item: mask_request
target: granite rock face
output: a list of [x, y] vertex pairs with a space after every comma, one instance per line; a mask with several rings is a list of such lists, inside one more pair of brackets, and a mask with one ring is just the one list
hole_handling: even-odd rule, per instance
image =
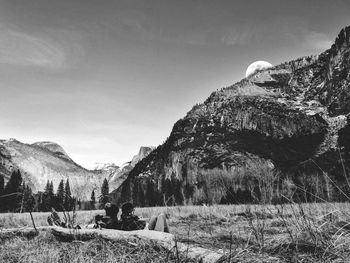
[[5, 176], [5, 180], [9, 178], [13, 169], [19, 169], [27, 185], [31, 187], [34, 192], [43, 191], [48, 180], [52, 181], [56, 192], [60, 180], [69, 180], [72, 192], [78, 199], [85, 200], [89, 200], [92, 190], [99, 190], [105, 177], [104, 173], [100, 171], [90, 171], [75, 163], [66, 153], [62, 147], [55, 143], [51, 142], [39, 142], [32, 144], [25, 144], [13, 139], [0, 141], [0, 172]]
[[[164, 181], [172, 181], [180, 193], [179, 203], [184, 202], [200, 187], [198, 183], [201, 172], [206, 171], [234, 169], [255, 164], [263, 164], [285, 174], [291, 174], [302, 171], [309, 172], [314, 169], [322, 169], [326, 172], [340, 173], [339, 156], [345, 161], [345, 169], [348, 169], [349, 144], [350, 80], [350, 27], [345, 27], [339, 34], [331, 48], [319, 55], [299, 58], [256, 73], [229, 87], [213, 92], [206, 101], [193, 107], [185, 117], [176, 122], [169, 137], [164, 144], [158, 147], [132, 169], [123, 183], [112, 195], [117, 202], [121, 202], [130, 200], [140, 205], [148, 205], [161, 204], [148, 200], [154, 195], [148, 195], [149, 190], [158, 193], [158, 199], [164, 197], [169, 190]], [[319, 168], [314, 166], [320, 161]], [[188, 195], [187, 187], [191, 189]]]
[[109, 176], [109, 185], [110, 191], [112, 191], [118, 188], [125, 181], [127, 177], [129, 172], [134, 168], [137, 163], [146, 157], [149, 153], [153, 151], [155, 147], [149, 146], [141, 146], [139, 150], [138, 154], [134, 155], [131, 161], [128, 162], [124, 164], [120, 167], [114, 173]]

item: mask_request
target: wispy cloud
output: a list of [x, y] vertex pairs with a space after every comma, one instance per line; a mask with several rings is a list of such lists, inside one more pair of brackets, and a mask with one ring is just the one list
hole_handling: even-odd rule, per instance
[[[163, 24], [155, 18], [140, 12], [135, 11], [133, 12], [122, 12], [117, 16], [113, 23], [108, 23], [127, 28], [128, 32], [136, 32], [139, 36], [141, 35], [144, 39], [148, 39], [172, 43], [191, 45], [222, 45], [226, 46], [241, 45], [245, 45], [254, 42], [258, 42], [264, 35], [266, 28], [258, 25], [254, 21], [246, 20], [237, 22], [237, 24], [221, 25], [205, 25], [197, 24], [193, 26], [179, 29], [168, 23]], [[115, 25], [112, 29], [115, 30]]]
[[323, 33], [313, 32], [315, 31], [311, 31], [306, 34], [305, 33], [304, 40], [305, 44], [310, 47], [317, 49], [315, 50], [323, 51], [330, 48], [334, 41], [331, 37]]
[[244, 25], [237, 26], [233, 26], [222, 31], [221, 38], [221, 42], [226, 45], [230, 46], [237, 45], [244, 45], [248, 44], [252, 42], [258, 42], [263, 36], [263, 31], [266, 29], [263, 27], [259, 27], [255, 25], [247, 24], [242, 24]]
[[307, 29], [308, 28], [300, 28], [299, 32], [285, 32], [284, 35], [289, 42], [295, 44], [299, 46], [302, 46], [308, 49], [314, 50], [314, 52], [317, 52], [324, 51], [330, 48], [334, 41], [334, 39], [330, 36], [326, 34]]
[[0, 63], [23, 66], [33, 66], [51, 69], [61, 69], [67, 67], [67, 59], [63, 48], [49, 39], [40, 36], [28, 34], [19, 30], [0, 25]]
[[252, 41], [254, 41], [260, 38], [260, 33], [258, 29], [247, 26], [243, 27], [232, 27], [212, 26], [208, 27], [198, 26], [179, 31], [173, 28], [168, 28], [161, 24], [157, 23], [150, 17], [143, 15], [137, 16], [119, 16], [118, 21], [120, 25], [125, 26], [128, 30], [136, 32], [144, 38], [163, 42], [190, 45], [223, 45], [227, 46], [236, 45], [244, 45]]

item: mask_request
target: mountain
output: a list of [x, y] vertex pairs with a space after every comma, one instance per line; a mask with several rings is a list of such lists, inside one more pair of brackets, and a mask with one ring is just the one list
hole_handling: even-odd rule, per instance
[[103, 174], [104, 178], [108, 178], [107, 179], [109, 183], [109, 187], [110, 191], [112, 191], [118, 188], [123, 182], [127, 177], [129, 171], [133, 169], [137, 163], [148, 155], [155, 147], [149, 146], [141, 146], [139, 150], [138, 154], [134, 155], [131, 161], [125, 163], [121, 166], [120, 167], [113, 163], [96, 163], [94, 167], [91, 170], [97, 173]]
[[141, 146], [137, 155], [134, 156], [131, 161], [126, 163], [116, 171], [112, 175], [109, 180], [109, 186], [110, 190], [114, 189], [113, 190], [118, 188], [124, 181], [127, 177], [128, 173], [134, 168], [137, 163], [143, 159], [148, 156], [148, 154], [153, 151], [155, 147], [149, 146]]
[[52, 142], [39, 142], [31, 144], [25, 144], [13, 139], [8, 140], [0, 140], [0, 172], [8, 179], [13, 169], [20, 169], [25, 182], [31, 187], [34, 192], [43, 191], [48, 180], [52, 181], [56, 191], [60, 181], [69, 179], [72, 192], [74, 195], [83, 200], [89, 200], [93, 189], [99, 191], [106, 174], [102, 172], [90, 171], [77, 164], [71, 159], [60, 145]]
[[114, 163], [95, 163], [94, 167], [90, 170], [101, 171], [103, 171], [111, 173], [111, 174], [116, 172], [120, 170], [120, 167]]
[[[262, 197], [266, 192], [260, 190], [267, 185], [267, 178], [274, 178], [278, 176], [279, 180], [271, 184], [271, 196], [277, 192], [289, 191], [293, 197], [319, 194], [327, 198], [337, 200], [332, 179], [342, 186], [344, 182], [344, 172], [349, 172], [350, 146], [350, 26], [342, 29], [331, 48], [318, 55], [304, 57], [278, 65], [269, 69], [261, 70], [233, 85], [213, 92], [205, 102], [194, 106], [185, 117], [175, 123], [168, 139], [137, 164], [129, 173], [122, 185], [111, 194], [117, 203], [130, 200], [139, 205], [162, 205], [172, 198], [177, 203], [193, 202], [211, 194], [213, 200], [224, 201], [229, 198], [227, 189], [221, 187], [219, 191], [208, 191], [208, 186], [219, 190], [218, 183], [233, 180], [243, 188], [230, 189], [231, 197], [246, 194], [251, 200]], [[299, 188], [301, 184], [307, 191], [303, 192]]]
[[61, 146], [53, 142], [38, 142], [31, 144], [22, 143], [15, 139], [0, 140], [0, 172], [4, 177], [7, 182], [13, 170], [18, 168], [21, 172], [26, 184], [30, 186], [34, 192], [43, 191], [48, 180], [52, 181], [56, 191], [60, 181], [69, 179], [72, 192], [75, 196], [82, 200], [89, 200], [91, 195], [92, 189], [96, 191], [98, 196], [104, 178], [108, 178], [110, 190], [118, 188], [125, 179], [127, 174], [138, 162], [149, 154], [155, 147], [141, 147], [138, 154], [133, 157], [131, 161], [120, 167], [113, 163], [96, 163], [94, 168], [90, 170], [83, 168], [72, 160], [67, 154]]
[[120, 167], [114, 163], [95, 163], [95, 166], [90, 170], [93, 171], [93, 172], [103, 174], [104, 177], [109, 181], [113, 178], [117, 177], [121, 170], [121, 167]]

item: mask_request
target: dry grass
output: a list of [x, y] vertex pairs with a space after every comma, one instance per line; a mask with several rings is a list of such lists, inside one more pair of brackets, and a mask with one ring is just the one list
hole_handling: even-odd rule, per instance
[[[30, 240], [18, 237], [7, 240], [0, 240], [0, 248], [1, 262], [21, 262], [25, 263], [34, 262], [43, 262], [48, 263], [67, 262], [71, 263], [86, 262], [123, 262], [127, 263], [134, 262], [143, 263], [155, 262], [159, 263], [168, 262], [176, 262], [177, 259], [173, 253], [169, 253], [164, 249], [152, 243], [145, 243], [140, 241], [132, 242], [125, 241], [109, 242], [102, 239], [97, 239], [87, 242], [80, 242], [66, 243], [57, 241], [50, 233], [41, 233], [40, 235]], [[180, 261], [184, 261], [181, 256]]]
[[[264, 262], [344, 262], [350, 255], [350, 225], [346, 225], [350, 220], [350, 203], [313, 203], [300, 205], [296, 204], [278, 206], [240, 205], [226, 205], [138, 208], [135, 213], [146, 218], [162, 212], [167, 215], [171, 232], [182, 242], [221, 251], [227, 256], [226, 262]], [[177, 259], [173, 254], [169, 255], [160, 248], [152, 244], [131, 244], [127, 242], [112, 243], [99, 240], [75, 244], [61, 243], [48, 234], [29, 240], [18, 238], [1, 241], [0, 256], [8, 262], [144, 262], [186, 262], [186, 258]], [[14, 227], [31, 226], [29, 214], [0, 214], [0, 225], [5, 228]], [[95, 214], [102, 213], [104, 211], [78, 211], [75, 221], [81, 225], [90, 224]], [[48, 213], [33, 213], [34, 218], [37, 225], [47, 225], [46, 220]], [[35, 261], [30, 258], [37, 254], [39, 258]], [[89, 252], [90, 247], [94, 249], [94, 255]], [[13, 255], [15, 250], [22, 252]], [[40, 249], [48, 250], [43, 254]]]

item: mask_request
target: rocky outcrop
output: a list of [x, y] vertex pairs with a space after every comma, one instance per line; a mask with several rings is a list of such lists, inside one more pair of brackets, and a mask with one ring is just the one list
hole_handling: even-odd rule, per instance
[[114, 178], [118, 177], [117, 176], [121, 171], [121, 167], [113, 163], [95, 163], [95, 166], [90, 170], [96, 173], [102, 174], [104, 178], [105, 178], [110, 182]]
[[112, 173], [111, 174], [108, 178], [109, 178], [109, 185], [110, 191], [112, 191], [116, 189], [124, 182], [127, 177], [129, 172], [134, 168], [136, 164], [147, 156], [155, 147], [149, 146], [150, 147], [145, 146], [141, 146], [137, 155], [133, 156], [132, 160], [131, 161], [126, 163]]
[[150, 152], [151, 152], [156, 148], [152, 146], [141, 146], [139, 150], [138, 154], [134, 155], [132, 159], [128, 164], [132, 167], [133, 167], [141, 160], [148, 156]]
[[32, 146], [37, 146], [47, 150], [51, 152], [56, 155], [66, 159], [72, 161], [71, 159], [64, 150], [61, 146], [56, 143], [52, 142], [44, 141], [42, 142], [37, 142], [32, 144]]
[[[259, 71], [235, 84], [212, 93], [204, 103], [194, 106], [185, 117], [176, 122], [168, 139], [141, 161], [130, 171], [126, 180], [112, 195], [118, 203], [129, 200], [142, 205], [160, 205], [175, 187], [179, 193], [178, 203], [184, 202], [201, 189], [200, 178], [202, 174], [219, 169], [227, 171], [259, 164], [280, 171], [283, 175], [300, 173], [307, 166], [327, 172], [339, 171], [339, 149], [348, 149], [348, 135], [350, 104], [350, 43], [350, 26], [342, 30], [331, 48], [319, 55], [300, 58], [265, 70]], [[323, 162], [316, 168], [315, 163]], [[346, 162], [345, 169], [349, 167]]]

